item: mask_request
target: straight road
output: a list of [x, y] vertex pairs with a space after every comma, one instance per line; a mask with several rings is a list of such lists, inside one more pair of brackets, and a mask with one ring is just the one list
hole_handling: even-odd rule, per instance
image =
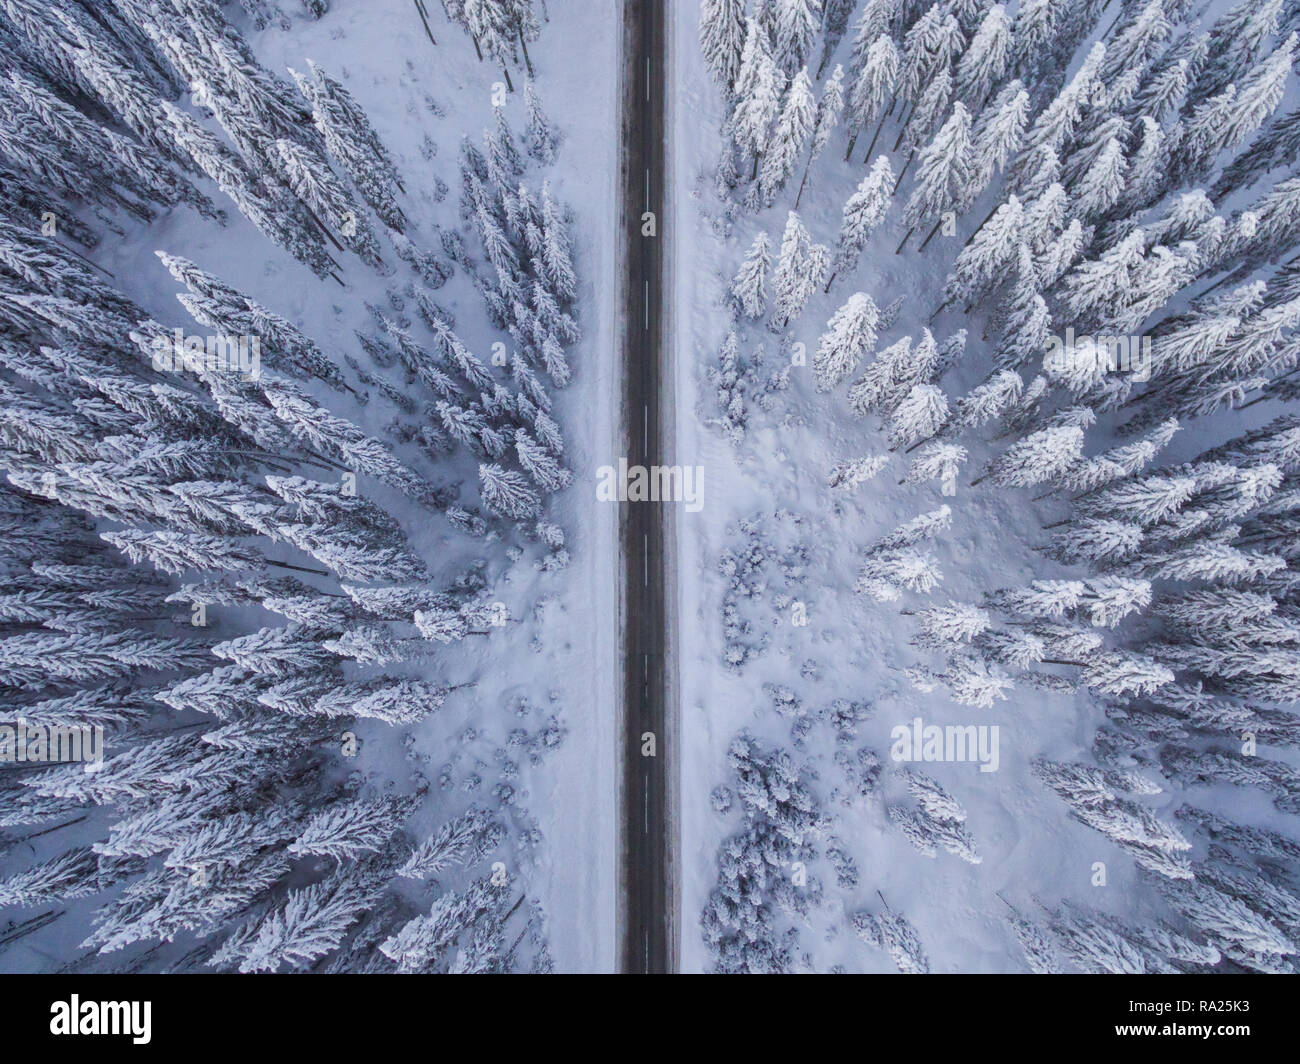
[[[670, 592], [665, 523], [672, 519], [671, 506], [651, 502], [620, 503], [624, 667], [621, 848], [622, 916], [621, 971], [641, 974], [670, 972], [675, 959], [669, 766], [672, 755], [669, 702], [671, 695], [667, 597]], [[624, 451], [630, 465], [670, 465], [663, 446], [661, 391], [664, 385], [663, 211], [665, 118], [666, 0], [624, 0], [625, 27], [622, 120], [623, 171], [621, 211], [626, 224], [622, 248], [624, 303], [622, 347]], [[647, 211], [653, 214], [656, 235], [644, 235]]]

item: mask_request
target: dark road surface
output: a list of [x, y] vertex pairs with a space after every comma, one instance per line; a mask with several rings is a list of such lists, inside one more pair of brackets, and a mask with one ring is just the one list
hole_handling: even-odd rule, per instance
[[[667, 599], [671, 586], [665, 559], [666, 523], [672, 520], [671, 506], [649, 502], [620, 504], [624, 662], [621, 847], [620, 876], [622, 883], [620, 970], [633, 973], [669, 973], [675, 958], [669, 803], [669, 759], [674, 757], [669, 730]], [[663, 242], [665, 238], [662, 194], [665, 168], [665, 0], [625, 0], [624, 80], [622, 109], [624, 254], [623, 373], [623, 448], [629, 464], [648, 467], [672, 462], [663, 446], [660, 395], [664, 384]], [[653, 211], [658, 235], [643, 236], [643, 213]], [[643, 752], [653, 741], [654, 757]]]

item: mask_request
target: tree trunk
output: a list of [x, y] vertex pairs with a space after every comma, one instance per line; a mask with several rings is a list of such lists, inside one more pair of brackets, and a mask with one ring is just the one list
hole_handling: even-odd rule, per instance
[[312, 458], [322, 463], [327, 467], [331, 467], [342, 472], [354, 472], [351, 468], [330, 458], [312, 450], [304, 450], [304, 452]]
[[339, 242], [307, 203], [300, 201], [305, 211], [320, 231], [323, 236], [341, 253], [345, 252], [346, 248]]
[[61, 248], [110, 278], [115, 279], [115, 275], [74, 249], [67, 246], [60, 241], [53, 241]]
[[522, 29], [522, 24], [518, 28], [518, 36], [525, 61], [526, 68], [529, 78], [536, 77], [531, 63], [531, 59], [528, 52], [524, 35]]
[[915, 112], [914, 106], [910, 111], [906, 112], [907, 116], [905, 120], [900, 115], [900, 120], [902, 124], [896, 141], [891, 151], [898, 151], [906, 133], [911, 120]]
[[810, 158], [806, 166], [804, 174], [799, 187], [794, 206], [794, 210], [798, 210], [803, 190], [804, 190], [811, 166], [813, 160]]
[[[227, 453], [237, 456], [253, 458], [272, 468], [285, 470], [291, 472], [288, 467], [281, 465], [281, 456], [268, 454], [263, 452], [247, 451], [236, 451]], [[310, 465], [315, 463], [307, 462]]]
[[871, 155], [888, 114], [884, 114], [880, 119], [877, 128], [869, 145], [863, 161], [864, 165], [869, 163]]
[[[1101, 40], [1106, 41], [1110, 39], [1111, 35], [1120, 21], [1123, 15], [1123, 10], [1120, 11], [1102, 36]], [[1110, 6], [1108, 2], [1102, 9], [1103, 12], [1106, 6]], [[1097, 14], [1100, 16], [1101, 12]]]
[[1192, 298], [1195, 300], [1199, 299], [1213, 292], [1220, 287], [1232, 280], [1236, 272], [1235, 270], [1230, 272], [1212, 286], [1206, 289]]
[[939, 220], [932, 229], [918, 249], [919, 252], [924, 252], [925, 248], [934, 236], [939, 230], [942, 225], [942, 219]]
[[63, 915], [63, 911], [56, 911], [52, 910], [20, 922], [0, 933], [0, 948], [4, 948], [53, 922]]
[[903, 168], [899, 174], [894, 187], [891, 193], [891, 197], [896, 194], [907, 171], [915, 156], [915, 150], [913, 150], [906, 161]]
[[824, 293], [828, 293], [831, 285], [838, 274], [838, 270], [833, 272], [832, 273], [824, 288]]
[[901, 253], [908, 240], [914, 231], [915, 227], [911, 227], [907, 231], [897, 248], [894, 254], [897, 255]]
[[431, 31], [427, 17], [427, 13], [421, 0], [415, 0], [415, 5], [419, 14], [426, 33], [432, 44], [438, 45]]
[[267, 564], [290, 570], [325, 576], [330, 576], [329, 571], [310, 567], [300, 566], [295, 564], [269, 559], [267, 559]]
[[24, 842], [50, 834], [63, 828], [71, 826], [84, 821], [88, 818], [88, 814], [85, 814], [72, 820], [61, 823], [45, 829], [27, 834], [12, 841], [17, 842]]
[[265, 457], [257, 456], [259, 461], [268, 468], [278, 471], [283, 475], [291, 475], [294, 471], [288, 466], [284, 465], [279, 461]]
[[985, 217], [980, 224], [970, 235], [963, 244], [963, 248], [969, 245], [976, 235], [993, 216], [1002, 205], [1000, 202], [994, 206]]
[[856, 141], [858, 134], [855, 132], [850, 139], [844, 160], [846, 163], [850, 160]]

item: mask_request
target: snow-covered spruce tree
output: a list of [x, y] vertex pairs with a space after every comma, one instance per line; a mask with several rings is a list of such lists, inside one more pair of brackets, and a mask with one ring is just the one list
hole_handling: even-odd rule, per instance
[[817, 118], [817, 109], [810, 80], [806, 68], [802, 68], [793, 77], [779, 116], [765, 149], [759, 175], [759, 188], [764, 204], [770, 206], [794, 170], [815, 125]]
[[772, 125], [780, 114], [782, 93], [787, 79], [772, 57], [768, 35], [755, 18], [747, 21], [746, 39], [736, 80], [735, 93], [736, 105], [729, 121], [732, 138], [740, 155], [741, 163], [750, 165], [752, 179], [758, 176], [759, 164], [770, 138]]
[[742, 0], [704, 0], [701, 6], [699, 30], [701, 48], [713, 74], [720, 84], [731, 90], [739, 74], [745, 38], [745, 5]]
[[821, 24], [823, 12], [823, 0], [773, 0], [765, 8], [762, 16], [767, 22], [777, 57], [788, 75], [806, 64], [815, 37]]
[[766, 277], [771, 264], [770, 243], [766, 233], [758, 232], [731, 285], [731, 292], [745, 315], [752, 319], [761, 318], [767, 311]]
[[217, 331], [229, 340], [240, 338], [257, 339], [259, 350], [265, 345], [270, 366], [282, 369], [306, 380], [319, 379], [335, 388], [346, 388], [342, 373], [334, 362], [323, 355], [315, 343], [293, 324], [209, 275], [187, 260], [159, 251], [158, 256], [175, 278], [188, 286], [189, 294], [176, 297], [196, 321]]
[[871, 353], [876, 341], [876, 326], [879, 320], [878, 309], [866, 293], [856, 293], [831, 317], [813, 359], [813, 368], [817, 378], [817, 391], [830, 391], [851, 374], [863, 356]]
[[827, 82], [818, 101], [815, 119], [809, 139], [809, 155], [795, 200], [794, 209], [798, 209], [811, 167], [820, 156], [829, 142], [832, 133], [840, 121], [844, 108], [843, 68], [837, 65]]
[[558, 143], [558, 137], [549, 119], [543, 110], [533, 78], [526, 80], [524, 94], [528, 117], [526, 136], [528, 153], [541, 164], [548, 165], [554, 161]]
[[975, 486], [988, 476], [1001, 486], [1025, 487], [1055, 479], [1064, 473], [1079, 460], [1084, 438], [1083, 430], [1075, 426], [1066, 426], [1058, 428], [1047, 428], [1031, 434], [1014, 444], [992, 461], [986, 473], [971, 483]]
[[771, 322], [776, 330], [784, 329], [792, 319], [799, 315], [824, 276], [830, 260], [830, 252], [825, 246], [812, 243], [810, 235], [796, 213], [791, 211], [788, 215], [778, 258], [771, 278], [773, 307]]
[[844, 491], [852, 491], [881, 471], [890, 459], [884, 455], [874, 455], [838, 463], [828, 473], [828, 483], [832, 488]]
[[882, 222], [888, 210], [894, 180], [888, 157], [880, 154], [873, 164], [870, 171], [844, 206], [841, 226], [834, 258], [831, 266], [832, 272], [826, 283], [825, 291], [829, 291], [830, 286], [839, 274], [855, 268], [864, 247], [871, 234]]
[[980, 864], [982, 859], [975, 850], [973, 838], [964, 824], [967, 816], [966, 810], [932, 778], [920, 772], [908, 770], [904, 773], [910, 791], [917, 804], [915, 811], [901, 806], [890, 806], [889, 811], [890, 819], [898, 826], [910, 843], [927, 856], [935, 857], [940, 848], [972, 864]]
[[852, 82], [846, 108], [848, 118], [849, 140], [845, 155], [845, 162], [850, 159], [860, 132], [879, 117], [879, 124], [865, 155], [870, 156], [885, 118], [884, 105], [895, 88], [899, 70], [899, 52], [890, 36], [882, 33], [871, 42], [859, 62], [854, 63], [855, 75]]
[[936, 218], [935, 226], [919, 249], [923, 250], [941, 223], [941, 215], [946, 212], [961, 213], [973, 197], [972, 152], [970, 136], [971, 126], [970, 113], [960, 101], [953, 105], [951, 114], [930, 142], [919, 152], [914, 190], [904, 209], [904, 218], [908, 225], [908, 230], [899, 246], [900, 251], [912, 231]]
[[855, 592], [868, 595], [880, 602], [898, 601], [905, 590], [928, 594], [941, 582], [942, 576], [935, 556], [910, 548], [879, 551], [871, 556], [860, 570], [854, 585]]
[[947, 422], [949, 414], [946, 394], [934, 384], [922, 383], [913, 385], [889, 415], [889, 441], [891, 450], [904, 449], [931, 438], [939, 432]]
[[957, 493], [957, 479], [961, 467], [967, 459], [966, 449], [956, 443], [936, 442], [922, 446], [910, 463], [907, 475], [902, 483], [918, 483], [930, 480], [940, 480], [942, 487], [942, 494], [947, 497]]
[[928, 974], [931, 970], [929, 959], [924, 950], [915, 927], [900, 914], [886, 907], [884, 912], [876, 915], [864, 910], [853, 913], [850, 918], [859, 939], [870, 945], [887, 952], [898, 970], [904, 974]]
[[346, 172], [363, 198], [386, 225], [400, 233], [406, 230], [406, 218], [396, 198], [403, 186], [393, 162], [363, 111], [341, 85], [314, 62], [308, 60], [306, 74], [290, 70], [295, 82], [311, 110], [312, 118], [328, 152]]

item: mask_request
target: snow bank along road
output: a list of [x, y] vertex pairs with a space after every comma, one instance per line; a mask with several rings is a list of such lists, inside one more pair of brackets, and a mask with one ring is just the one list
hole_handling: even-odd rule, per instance
[[[636, 973], [671, 972], [675, 959], [672, 876], [674, 848], [669, 821], [672, 744], [669, 707], [672, 688], [667, 676], [672, 664], [666, 620], [670, 585], [664, 522], [671, 519], [671, 507], [653, 502], [622, 502], [620, 517], [624, 663], [621, 868], [621, 970]], [[666, 0], [624, 0], [623, 153], [622, 215], [625, 226], [622, 250], [624, 297], [622, 354], [624, 378], [623, 445], [629, 466], [666, 464], [660, 403], [663, 368], [663, 230], [650, 234], [662, 218], [665, 121]]]

